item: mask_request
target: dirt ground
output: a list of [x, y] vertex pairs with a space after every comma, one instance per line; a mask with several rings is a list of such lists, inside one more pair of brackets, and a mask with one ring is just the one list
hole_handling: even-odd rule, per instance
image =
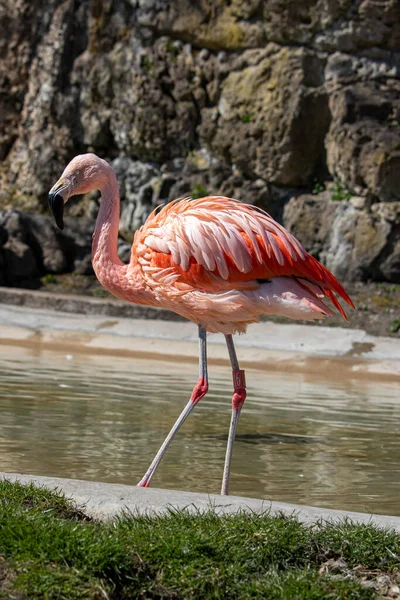
[[[349, 322], [349, 328], [362, 329], [373, 335], [388, 336], [400, 338], [400, 284], [380, 283], [349, 283], [345, 286], [357, 309], [355, 310], [345, 307]], [[75, 274], [57, 275], [58, 276], [48, 275], [41, 279], [41, 288], [47, 292], [76, 294], [90, 296], [98, 298], [113, 298], [110, 294], [102, 287], [94, 276], [83, 276]], [[326, 326], [346, 326], [341, 316], [338, 314], [333, 317], [316, 323], [316, 325], [322, 324]], [[269, 317], [268, 320], [279, 322], [287, 322], [287, 320], [279, 317]]]

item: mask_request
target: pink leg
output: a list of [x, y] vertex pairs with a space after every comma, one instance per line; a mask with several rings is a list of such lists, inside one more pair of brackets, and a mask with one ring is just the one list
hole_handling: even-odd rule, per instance
[[207, 355], [206, 350], [206, 332], [205, 328], [199, 325], [198, 331], [199, 333], [199, 378], [197, 383], [193, 390], [190, 400], [180, 415], [167, 436], [152, 462], [149, 468], [142, 479], [137, 485], [139, 487], [148, 487], [153, 476], [168, 447], [178, 431], [188, 416], [199, 401], [207, 393], [208, 389]]
[[232, 372], [234, 388], [234, 393], [232, 397], [232, 413], [230, 426], [227, 445], [221, 492], [221, 495], [229, 495], [229, 483], [233, 444], [235, 437], [237, 425], [242, 407], [246, 398], [246, 389], [245, 374], [244, 370], [240, 370], [233, 341], [232, 335], [226, 335], [225, 337], [232, 367]]

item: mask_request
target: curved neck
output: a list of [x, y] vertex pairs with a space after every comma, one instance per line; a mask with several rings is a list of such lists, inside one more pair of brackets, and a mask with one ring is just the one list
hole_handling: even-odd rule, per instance
[[126, 275], [126, 267], [118, 257], [117, 250], [119, 223], [120, 200], [117, 181], [114, 173], [110, 166], [107, 175], [106, 183], [101, 190], [101, 202], [92, 243], [92, 257], [93, 267], [97, 277], [102, 285], [114, 294], [118, 295], [118, 288], [120, 287], [121, 279]]

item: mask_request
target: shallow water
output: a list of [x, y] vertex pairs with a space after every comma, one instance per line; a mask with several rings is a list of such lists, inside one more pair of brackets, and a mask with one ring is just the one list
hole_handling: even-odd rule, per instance
[[[141, 478], [175, 419], [188, 399], [198, 374], [195, 364], [77, 355], [12, 347], [0, 351], [0, 470], [5, 471], [133, 484]], [[351, 510], [400, 515], [400, 385], [395, 383], [353, 379], [341, 381], [336, 371], [330, 381], [328, 372], [319, 378], [310, 374], [267, 372], [247, 369], [248, 397], [240, 419], [234, 452], [231, 494]], [[187, 420], [168, 452], [153, 480], [154, 487], [219, 493], [230, 414], [231, 377], [228, 367], [210, 366], [210, 391]]]

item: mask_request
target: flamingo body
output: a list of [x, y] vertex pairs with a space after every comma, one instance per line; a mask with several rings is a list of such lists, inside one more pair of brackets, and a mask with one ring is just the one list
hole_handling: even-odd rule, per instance
[[223, 333], [226, 338], [233, 373], [234, 393], [232, 400], [232, 417], [221, 493], [227, 493], [233, 440], [240, 411], [246, 396], [244, 372], [240, 371], [231, 334], [244, 332], [248, 324], [257, 321], [261, 315], [277, 314], [293, 319], [311, 320], [322, 319], [334, 313], [322, 300], [326, 297], [347, 318], [335, 294], [353, 306], [351, 299], [332, 273], [307, 252], [293, 236], [261, 209], [221, 196], [176, 200], [152, 212], [145, 223], [135, 234], [129, 264], [125, 266], [117, 256], [117, 243], [119, 220], [119, 194], [115, 173], [107, 162], [92, 154], [74, 157], [50, 192], [49, 202], [58, 226], [62, 228], [64, 204], [71, 195], [87, 192], [92, 189], [101, 189], [102, 198], [93, 239], [93, 267], [101, 284], [116, 296], [138, 304], [157, 306], [171, 310], [198, 324], [200, 347], [200, 375], [188, 405], [181, 414], [139, 485], [147, 486], [170, 442], [193, 408], [208, 390], [206, 347], [206, 331]]
[[333, 314], [330, 308], [321, 301], [324, 296], [332, 300], [335, 306], [345, 315], [334, 293], [352, 304], [345, 290], [332, 274], [307, 252], [294, 237], [262, 210], [226, 197], [215, 196], [196, 199], [185, 199], [174, 201], [150, 215], [146, 222], [135, 234], [128, 277], [133, 274], [136, 281], [139, 274], [155, 304], [171, 310], [205, 327], [208, 331], [228, 334], [245, 331], [247, 324], [257, 321], [262, 314], [277, 314], [293, 319], [316, 320]]

